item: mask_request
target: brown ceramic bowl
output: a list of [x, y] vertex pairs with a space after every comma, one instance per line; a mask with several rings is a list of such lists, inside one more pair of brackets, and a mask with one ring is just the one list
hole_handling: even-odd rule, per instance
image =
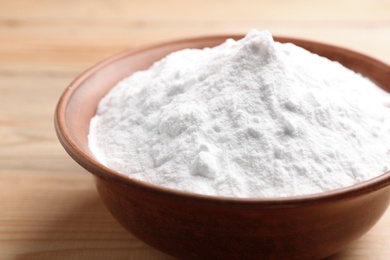
[[[60, 142], [73, 159], [94, 175], [97, 187], [103, 201], [111, 213], [124, 227], [138, 238], [153, 247], [171, 255], [184, 259], [196, 258], [207, 259], [319, 259], [339, 252], [370, 229], [382, 215], [388, 206], [390, 198], [390, 172], [357, 185], [329, 192], [306, 196], [276, 199], [257, 198], [245, 199], [206, 196], [173, 190], [131, 179], [105, 167], [96, 160], [88, 147], [87, 138], [90, 120], [94, 115], [99, 101], [118, 81], [136, 71], [146, 69], [154, 62], [174, 51], [189, 47], [194, 48], [211, 47], [219, 44], [229, 37], [237, 39], [244, 36], [231, 35], [190, 39], [168, 42], [128, 51], [116, 55], [96, 65], [82, 74], [68, 87], [59, 101], [55, 116], [55, 125]], [[289, 38], [275, 37], [279, 42], [291, 42], [318, 54], [340, 62], [346, 66], [370, 78], [386, 90], [390, 91], [390, 66], [358, 53], [341, 48], [314, 42]]]

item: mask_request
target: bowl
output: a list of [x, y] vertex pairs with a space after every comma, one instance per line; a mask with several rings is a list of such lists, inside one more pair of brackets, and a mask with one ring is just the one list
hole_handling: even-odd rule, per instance
[[[228, 38], [240, 39], [244, 35], [227, 35], [186, 39], [167, 42], [123, 52], [95, 65], [75, 79], [65, 91], [59, 101], [55, 114], [55, 126], [58, 137], [64, 148], [77, 163], [93, 174], [98, 191], [104, 203], [115, 219], [126, 229], [143, 242], [161, 251], [181, 259], [320, 259], [339, 252], [365, 233], [378, 221], [388, 206], [390, 198], [390, 172], [353, 186], [312, 195], [273, 199], [261, 198], [245, 199], [209, 196], [174, 190], [135, 180], [122, 175], [100, 164], [89, 149], [87, 137], [91, 118], [95, 115], [98, 102], [117, 82], [136, 71], [146, 69], [154, 62], [174, 51], [186, 48], [200, 48], [217, 46]], [[336, 61], [370, 78], [385, 90], [390, 91], [390, 66], [359, 53], [335, 46], [294, 38], [274, 37], [277, 42], [291, 42], [308, 50]]]

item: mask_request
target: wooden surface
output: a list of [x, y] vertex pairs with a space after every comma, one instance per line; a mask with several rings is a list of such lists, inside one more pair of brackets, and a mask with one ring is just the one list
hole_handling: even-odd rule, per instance
[[[102, 59], [120, 51], [140, 45], [169, 39], [218, 33], [246, 33], [250, 28], [268, 29], [274, 34], [305, 38], [335, 44], [353, 49], [390, 63], [390, 0], [345, 0], [311, 1], [307, 0], [289, 1], [285, 0], [263, 1], [246, 0], [216, 1], [192, 0], [182, 1], [164, 0], [131, 1], [123, 0], [109, 1], [81, 0], [16, 0], [10, 1], [0, 0], [0, 259], [169, 259], [171, 258], [147, 246], [122, 229], [110, 215], [100, 201], [91, 176], [77, 165], [64, 151], [57, 140], [53, 126], [53, 113], [59, 96], [72, 79], [85, 69]], [[390, 259], [390, 209], [374, 228], [346, 250], [330, 259]]]

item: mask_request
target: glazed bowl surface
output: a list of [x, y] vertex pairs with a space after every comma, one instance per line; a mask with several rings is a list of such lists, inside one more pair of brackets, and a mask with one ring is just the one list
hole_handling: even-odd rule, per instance
[[[100, 196], [110, 212], [119, 223], [139, 239], [153, 247], [173, 256], [183, 259], [320, 259], [339, 252], [370, 229], [384, 213], [390, 201], [390, 172], [350, 187], [322, 193], [297, 197], [271, 199], [263, 198], [244, 199], [209, 196], [178, 191], [131, 179], [100, 164], [93, 155], [88, 146], [88, 136], [90, 120], [95, 114], [98, 103], [119, 81], [136, 71], [147, 69], [156, 61], [177, 50], [188, 48], [214, 47], [229, 38], [239, 39], [244, 35], [225, 35], [177, 40], [144, 47], [123, 52], [99, 63], [83, 73], [70, 84], [63, 94], [58, 103], [55, 114], [55, 125], [58, 137], [64, 148], [75, 161], [94, 175]], [[339, 62], [371, 79], [386, 91], [390, 91], [390, 66], [359, 53], [335, 46], [293, 38], [275, 37], [276, 41], [293, 43], [317, 54]]]

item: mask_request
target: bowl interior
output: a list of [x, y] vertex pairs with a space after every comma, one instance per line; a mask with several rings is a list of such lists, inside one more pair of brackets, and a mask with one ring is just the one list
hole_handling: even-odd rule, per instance
[[[56, 127], [59, 138], [65, 148], [74, 159], [85, 168], [98, 175], [103, 178], [111, 178], [107, 175], [102, 174], [102, 167], [107, 173], [109, 170], [95, 160], [93, 155], [88, 146], [88, 136], [90, 120], [95, 115], [97, 106], [102, 97], [121, 80], [136, 71], [147, 69], [156, 61], [177, 50], [188, 48], [195, 48], [212, 47], [220, 44], [228, 38], [240, 39], [244, 35], [230, 35], [228, 36], [220, 36], [197, 38], [168, 42], [157, 45], [153, 45], [143, 48], [124, 52], [110, 58], [96, 65], [79, 76], [66, 90], [58, 104], [56, 115]], [[345, 66], [368, 77], [375, 82], [386, 91], [390, 91], [390, 67], [387, 65], [364, 55], [345, 49], [320, 43], [291, 38], [279, 37], [274, 37], [276, 41], [283, 42], [290, 42], [302, 47], [312, 52], [341, 63]], [[113, 176], [116, 178], [124, 179], [114, 172]], [[101, 169], [94, 171], [95, 166]]]

